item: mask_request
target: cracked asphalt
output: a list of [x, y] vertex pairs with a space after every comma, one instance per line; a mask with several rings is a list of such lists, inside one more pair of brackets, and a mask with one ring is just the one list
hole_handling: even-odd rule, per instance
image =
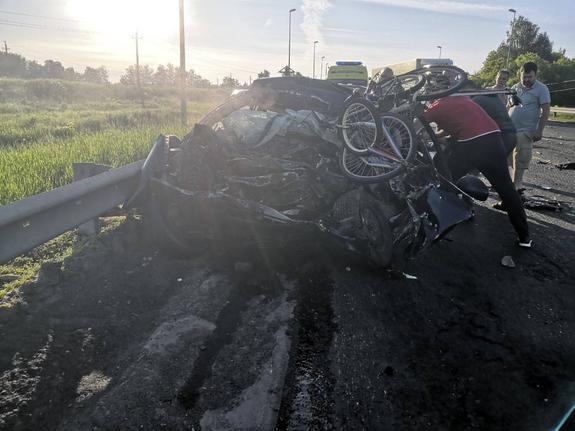
[[[40, 281], [22, 287], [23, 303], [13, 309], [0, 309], [0, 430], [284, 430], [333, 429], [400, 430], [551, 430], [575, 402], [575, 234], [575, 172], [556, 168], [556, 164], [575, 161], [575, 126], [553, 124], [546, 129], [545, 139], [536, 145], [533, 164], [527, 176], [528, 196], [561, 202], [562, 211], [527, 211], [534, 241], [533, 250], [519, 250], [506, 215], [491, 208], [496, 196], [477, 206], [475, 219], [455, 229], [448, 237], [395, 272], [372, 270], [346, 255], [335, 255], [320, 244], [301, 244], [296, 248], [259, 252], [222, 248], [191, 259], [177, 259], [159, 252], [146, 239], [139, 220], [130, 219], [114, 232], [100, 235], [86, 249], [67, 259], [61, 267], [49, 267]], [[502, 267], [502, 256], [512, 256], [516, 268]]]

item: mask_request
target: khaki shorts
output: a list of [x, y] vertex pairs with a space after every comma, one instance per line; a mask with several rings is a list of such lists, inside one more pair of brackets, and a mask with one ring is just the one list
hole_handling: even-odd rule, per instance
[[515, 148], [511, 156], [512, 157], [512, 161], [511, 165], [514, 170], [527, 170], [531, 161], [532, 157], [533, 145], [533, 140], [534, 132], [526, 132], [517, 132], [517, 143]]

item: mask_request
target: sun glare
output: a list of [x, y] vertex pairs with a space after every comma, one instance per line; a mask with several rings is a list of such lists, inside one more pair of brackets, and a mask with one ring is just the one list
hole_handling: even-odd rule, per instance
[[157, 36], [169, 36], [177, 30], [178, 22], [178, 5], [177, 1], [145, 0], [100, 0], [96, 2], [89, 0], [67, 0], [67, 10], [70, 17], [79, 21], [81, 26], [86, 30], [110, 34], [134, 33], [137, 27], [140, 33]]

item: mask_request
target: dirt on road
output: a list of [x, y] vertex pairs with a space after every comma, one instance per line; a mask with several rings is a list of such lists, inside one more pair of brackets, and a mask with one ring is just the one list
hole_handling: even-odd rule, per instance
[[[99, 236], [87, 248], [58, 264], [45, 265], [36, 281], [21, 288], [22, 302], [13, 307], [0, 309], [0, 430], [232, 430], [239, 429], [548, 430], [556, 426], [575, 401], [575, 170], [559, 170], [555, 165], [575, 161], [575, 127], [554, 125], [534, 150], [534, 161], [527, 178], [528, 196], [560, 202], [561, 212], [527, 210], [535, 246], [532, 250], [517, 250], [514, 235], [506, 215], [491, 208], [496, 196], [477, 206], [475, 218], [419, 257], [393, 272], [369, 269], [347, 255], [334, 254], [320, 244], [304, 244], [285, 250], [247, 250], [227, 244], [217, 244], [200, 256], [183, 259], [164, 254], [147, 240], [141, 221], [131, 217], [116, 230]], [[500, 262], [504, 256], [512, 256], [515, 268], [503, 267]]]

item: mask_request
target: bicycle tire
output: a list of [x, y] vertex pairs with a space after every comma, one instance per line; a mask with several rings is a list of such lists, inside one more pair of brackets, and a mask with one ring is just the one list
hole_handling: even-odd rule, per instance
[[[399, 148], [402, 160], [398, 162], [385, 156], [381, 156], [373, 153], [367, 154], [366, 153], [358, 154], [345, 147], [341, 153], [339, 161], [341, 170], [346, 176], [355, 181], [371, 183], [389, 179], [401, 174], [405, 171], [405, 166], [414, 159], [417, 151], [417, 143], [415, 134], [412, 125], [399, 116], [391, 114], [386, 114], [380, 117], [381, 123], [387, 123], [386, 126], [390, 134], [404, 133], [401, 139], [402, 144]], [[380, 149], [384, 149], [383, 140], [376, 144]], [[391, 123], [394, 127], [388, 127]], [[385, 151], [389, 153], [390, 149]]]
[[[422, 88], [425, 84], [425, 77], [423, 74], [415, 73], [408, 73], [406, 74], [400, 75], [384, 83], [380, 84], [379, 89], [382, 97], [388, 96], [392, 86], [395, 84], [401, 86], [401, 91], [395, 93], [396, 96], [400, 96], [405, 95], [412, 94]], [[384, 88], [390, 87], [387, 93], [386, 91], [384, 95]]]
[[[408, 74], [421, 74], [425, 76], [425, 84], [421, 90], [423, 91], [415, 97], [417, 101], [425, 101], [432, 100], [447, 96], [456, 92], [466, 84], [467, 80], [467, 73], [463, 70], [455, 66], [431, 66], [423, 68], [417, 69]], [[445, 82], [446, 78], [448, 80], [447, 87]]]
[[351, 151], [358, 154], [364, 154], [368, 152], [370, 147], [374, 145], [381, 137], [383, 133], [377, 109], [370, 101], [360, 98], [350, 98], [344, 105], [338, 121], [340, 137], [346, 146]]

